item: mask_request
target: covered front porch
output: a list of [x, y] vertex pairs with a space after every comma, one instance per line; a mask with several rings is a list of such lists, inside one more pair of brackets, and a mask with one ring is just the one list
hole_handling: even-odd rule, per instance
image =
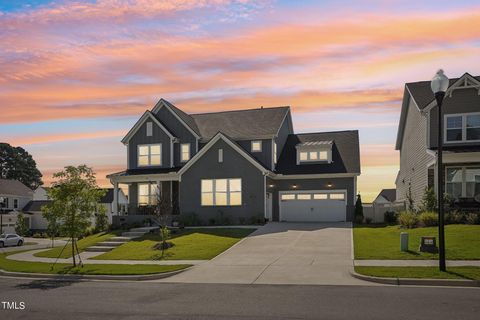
[[[480, 210], [480, 152], [456, 152], [448, 150], [443, 153], [443, 166], [442, 170], [444, 173], [444, 193], [447, 194], [454, 208], [465, 211], [476, 211]], [[434, 188], [437, 193], [437, 173], [438, 167], [435, 159], [428, 165], [428, 186]]]
[[[107, 176], [110, 180], [114, 189], [113, 210], [113, 224], [116, 225], [137, 223], [142, 224], [147, 223], [146, 220], [152, 221], [153, 216], [159, 208], [158, 201], [164, 201], [163, 207], [168, 210], [173, 214], [178, 214], [179, 202], [179, 177], [176, 171], [161, 173], [147, 173], [137, 170], [127, 170], [122, 172], [113, 174]], [[126, 212], [119, 212], [118, 193], [118, 189], [128, 187], [128, 204]]]

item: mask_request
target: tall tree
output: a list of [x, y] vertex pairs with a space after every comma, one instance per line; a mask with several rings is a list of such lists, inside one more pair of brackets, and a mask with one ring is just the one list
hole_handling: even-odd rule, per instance
[[18, 180], [33, 190], [34, 190], [44, 183], [41, 181], [42, 175], [38, 169], [35, 161], [31, 155], [24, 149], [20, 147], [14, 147], [7, 143], [0, 143], [0, 178]]
[[358, 194], [357, 197], [355, 205], [355, 218], [356, 222], [361, 223], [363, 222], [364, 218], [363, 210], [363, 206], [361, 196], [362, 195]]
[[76, 167], [72, 166], [65, 167], [63, 171], [55, 173], [53, 177], [55, 180], [48, 191], [48, 195], [52, 202], [42, 207], [42, 211], [44, 211], [51, 220], [59, 223], [59, 231], [70, 238], [73, 261], [73, 266], [76, 266], [75, 250], [78, 237], [86, 232], [87, 228], [91, 226], [92, 218], [96, 212], [98, 202], [105, 193], [105, 190], [98, 188], [93, 170], [85, 165]]

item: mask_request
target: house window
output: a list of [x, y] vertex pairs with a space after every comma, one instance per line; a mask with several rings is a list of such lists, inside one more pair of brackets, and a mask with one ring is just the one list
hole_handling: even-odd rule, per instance
[[219, 163], [223, 163], [223, 149], [218, 149], [218, 161]]
[[5, 197], [2, 204], [1, 203], [0, 207], [6, 208], [9, 208], [9, 198]]
[[205, 179], [201, 180], [201, 206], [237, 206], [241, 205], [242, 201], [242, 194], [241, 179], [237, 178], [232, 179]]
[[459, 198], [464, 197], [469, 198], [473, 198], [480, 194], [480, 167], [452, 167], [446, 169], [446, 192], [455, 198]]
[[298, 157], [299, 155], [299, 162], [308, 162], [313, 161], [311, 162], [320, 161], [328, 161], [329, 159], [329, 151], [325, 150], [312, 150], [310, 151], [300, 151]]
[[278, 163], [277, 162], [277, 144], [275, 141], [273, 147], [274, 147], [273, 152], [273, 156], [274, 164]]
[[258, 140], [259, 141], [252, 141], [251, 144], [251, 151], [254, 152], [261, 152], [262, 150], [262, 141]]
[[476, 141], [480, 141], [480, 114], [466, 114], [462, 115], [447, 115], [445, 123], [445, 142], [461, 142]]
[[157, 183], [140, 183], [142, 184], [138, 184], [138, 201], [139, 205], [143, 206], [150, 205], [156, 205], [157, 199], [157, 195], [158, 187]]
[[150, 145], [139, 145], [138, 148], [138, 166], [148, 166], [161, 165], [161, 153], [162, 147], [161, 149], [162, 144], [154, 144]]
[[190, 158], [190, 143], [184, 143], [186, 144], [181, 144], [181, 161], [183, 162], [187, 162]]
[[18, 204], [19, 200], [18, 199], [14, 199], [13, 202], [13, 207], [14, 209], [18, 209], [19, 205]]
[[153, 134], [153, 123], [151, 122], [147, 122], [146, 125], [146, 136], [152, 136]]

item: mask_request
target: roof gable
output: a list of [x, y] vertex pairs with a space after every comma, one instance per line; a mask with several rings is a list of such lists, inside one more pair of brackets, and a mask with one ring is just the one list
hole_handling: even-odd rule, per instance
[[181, 168], [178, 172], [180, 176], [184, 173], [196, 162], [210, 149], [214, 146], [217, 141], [222, 140], [226, 143], [241, 155], [263, 173], [268, 173], [269, 171], [259, 162], [234, 141], [221, 132], [218, 132], [197, 154]]
[[396, 189], [383, 189], [379, 194], [377, 197], [377, 198], [381, 196], [382, 197], [386, 200], [390, 202], [395, 202], [396, 198]]
[[193, 118], [189, 115], [182, 111], [166, 100], [162, 98], [159, 101], [152, 110], [152, 113], [157, 113], [160, 109], [164, 107], [168, 109], [198, 140], [200, 137], [200, 133], [196, 124]]
[[0, 179], [0, 195], [8, 195], [24, 197], [30, 197], [33, 195], [33, 191], [21, 182], [17, 180], [7, 179]]
[[142, 116], [135, 124], [130, 130], [127, 134], [122, 140], [122, 143], [127, 144], [128, 142], [135, 134], [147, 120], [151, 120], [161, 128], [171, 139], [175, 139], [174, 135], [149, 111], [147, 110]]

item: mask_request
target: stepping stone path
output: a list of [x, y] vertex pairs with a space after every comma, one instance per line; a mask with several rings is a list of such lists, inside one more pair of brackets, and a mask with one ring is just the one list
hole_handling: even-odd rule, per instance
[[84, 251], [91, 252], [106, 252], [110, 251], [123, 244], [132, 240], [133, 239], [141, 237], [148, 233], [153, 231], [159, 229], [159, 227], [142, 227], [140, 228], [133, 228], [126, 232], [123, 232], [121, 236], [118, 236], [110, 238], [105, 241], [97, 243], [93, 246], [85, 248]]

